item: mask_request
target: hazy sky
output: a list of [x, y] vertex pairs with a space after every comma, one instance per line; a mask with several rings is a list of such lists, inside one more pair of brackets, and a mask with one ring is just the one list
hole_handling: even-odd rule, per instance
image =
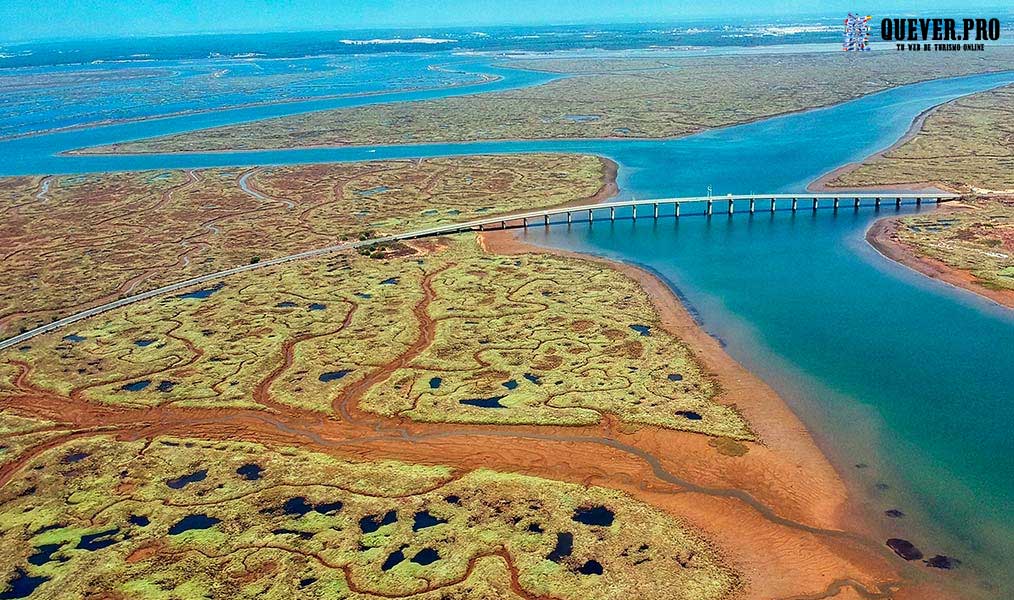
[[941, 10], [958, 6], [959, 14], [978, 17], [995, 15], [974, 7], [1003, 6], [1003, 2], [967, 0], [857, 0], [845, 1], [785, 0], [774, 2], [751, 0], [723, 0], [718, 2], [654, 0], [209, 0], [0, 0], [0, 41], [71, 37], [132, 36], [238, 31], [243, 32], [346, 29], [377, 27], [423, 27], [516, 24], [602, 23], [641, 21], [678, 21], [682, 18], [761, 15], [834, 14], [857, 10], [893, 17], [917, 10], [921, 16], [938, 16]]

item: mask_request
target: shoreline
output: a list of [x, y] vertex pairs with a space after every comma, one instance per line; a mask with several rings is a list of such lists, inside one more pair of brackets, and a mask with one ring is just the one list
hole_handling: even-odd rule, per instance
[[[975, 276], [965, 270], [954, 267], [934, 258], [917, 254], [911, 247], [895, 238], [899, 216], [887, 216], [876, 220], [865, 233], [865, 241], [885, 258], [933, 279], [970, 292], [1007, 308], [1014, 308], [1014, 290], [999, 290], [986, 287], [980, 284]], [[861, 160], [846, 164], [823, 175], [807, 185], [807, 192], [839, 192], [881, 190], [897, 190], [900, 185], [905, 189], [919, 191], [943, 191], [963, 194], [968, 192], [953, 184], [939, 181], [878, 185], [868, 185], [857, 187], [842, 187], [829, 185], [834, 180], [870, 162], [884, 159], [888, 153], [902, 146], [920, 133], [927, 119], [939, 109], [965, 96], [929, 108], [916, 116], [904, 135], [892, 145]], [[940, 204], [938, 210], [962, 210], [970, 207], [960, 204], [956, 205]]]
[[[759, 441], [744, 443], [750, 450], [742, 456], [731, 457], [718, 450], [717, 438], [696, 434], [680, 434], [680, 444], [658, 444], [656, 453], [689, 479], [702, 473], [712, 474], [729, 468], [734, 461], [742, 472], [726, 476], [751, 495], [760, 495], [763, 489], [766, 503], [779, 514], [798, 514], [799, 505], [806, 505], [806, 522], [817, 520], [821, 527], [843, 531], [868, 539], [872, 544], [882, 544], [882, 533], [842, 473], [785, 399], [726, 352], [721, 341], [707, 332], [676, 291], [654, 273], [639, 266], [591, 255], [530, 244], [515, 230], [498, 230], [478, 233], [479, 244], [485, 251], [502, 254], [540, 253], [596, 263], [616, 271], [634, 281], [649, 298], [657, 314], [659, 325], [686, 346], [703, 371], [719, 385], [714, 402], [734, 406], [746, 419]], [[815, 567], [808, 558], [798, 557], [799, 564], [781, 557], [783, 570], [756, 571], [755, 561], [764, 561], [763, 548], [746, 543], [738, 537], [749, 526], [738, 520], [733, 527], [727, 516], [715, 515], [706, 507], [700, 507], [689, 520], [743, 571], [749, 597], [769, 597], [779, 585], [811, 581], [796, 571]], [[935, 582], [926, 582], [924, 575], [899, 559], [897, 563], [849, 547], [833, 548], [835, 558], [845, 558], [850, 567], [848, 583], [838, 581], [822, 591], [813, 589], [813, 598], [850, 586], [859, 596], [872, 597], [890, 590], [899, 591], [899, 598], [943, 597]], [[602, 188], [593, 197], [580, 202], [603, 201], [618, 191], [615, 172], [606, 171]], [[801, 545], [804, 532], [778, 532], [776, 544]], [[666, 432], [655, 432], [648, 437], [668, 438]], [[897, 590], [899, 579], [904, 582], [904, 590]]]
[[[251, 153], [256, 153], [289, 150], [311, 150], [425, 146], [430, 145], [460, 145], [488, 143], [545, 142], [579, 142], [600, 141], [661, 142], [677, 140], [717, 130], [749, 125], [761, 121], [780, 118], [809, 112], [825, 110], [908, 86], [949, 79], [961, 79], [1001, 73], [1014, 73], [1014, 69], [999, 69], [952, 77], [932, 77], [903, 84], [894, 85], [837, 102], [783, 111], [773, 114], [756, 116], [739, 121], [712, 127], [703, 127], [677, 136], [610, 136], [519, 138], [506, 137], [475, 140], [458, 140], [432, 141], [394, 144], [360, 144], [356, 143], [334, 144], [315, 144], [292, 147], [257, 148], [234, 150], [221, 149], [203, 150], [140, 151], [126, 152], [113, 150], [106, 152], [89, 151], [107, 147], [113, 148], [121, 143], [130, 143], [138, 140], [131, 140], [59, 151], [56, 156], [121, 156], [125, 157]], [[234, 124], [199, 129], [151, 138], [140, 138], [140, 140], [177, 135], [194, 131], [230, 127]], [[928, 109], [916, 117], [916, 121], [925, 116], [946, 102]], [[581, 74], [555, 73], [562, 77], [577, 77]], [[340, 108], [311, 111], [302, 114], [346, 109]], [[261, 120], [284, 118], [292, 115], [282, 115]], [[953, 101], [976, 92], [971, 92], [948, 101]], [[520, 68], [526, 70], [550, 74], [554, 73]], [[829, 190], [836, 191], [843, 188]]]
[[[243, 103], [210, 108], [182, 110], [174, 112], [143, 116], [115, 118], [63, 126], [49, 129], [0, 136], [1, 143], [95, 128], [101, 128], [192, 116], [235, 110], [309, 102], [343, 99], [366, 98], [380, 95], [398, 93], [415, 93], [484, 85], [501, 81], [504, 76], [498, 75], [481, 74], [479, 81], [453, 83], [442, 86], [431, 86], [411, 87], [346, 94], [330, 94], [315, 96]], [[74, 151], [65, 151], [60, 154], [74, 155]], [[80, 153], [90, 155], [103, 153]], [[291, 113], [295, 115], [307, 113]]]
[[[635, 281], [650, 299], [660, 326], [684, 344], [705, 373], [717, 383], [719, 391], [713, 402], [735, 406], [758, 437], [757, 442], [740, 442], [750, 449], [742, 456], [725, 456], [714, 437], [695, 433], [663, 431], [645, 427], [633, 434], [640, 444], [650, 447], [670, 471], [693, 482], [718, 480], [760, 499], [776, 513], [854, 538], [840, 545], [824, 541], [827, 556], [778, 555], [763, 544], [742, 539], [746, 531], [764, 531], [765, 543], [780, 547], [802, 547], [814, 539], [808, 533], [796, 530], [771, 531], [725, 505], [679, 506], [683, 513], [673, 513], [687, 520], [742, 572], [748, 598], [772, 598], [781, 587], [803, 587], [825, 575], [829, 564], [848, 570], [830, 586], [810, 589], [807, 594], [792, 597], [823, 597], [842, 581], [861, 597], [878, 597], [892, 592], [897, 599], [950, 599], [943, 585], [918, 565], [898, 559], [884, 544], [885, 534], [866, 509], [864, 500], [853, 494], [858, 487], [848, 481], [785, 399], [726, 352], [720, 340], [708, 333], [670, 287], [654, 273], [635, 265], [580, 253], [533, 245], [518, 238], [515, 230], [496, 230], [477, 234], [484, 250], [500, 254], [538, 253], [601, 264]], [[888, 552], [870, 552], [873, 545]], [[626, 491], [640, 497], [634, 488]]]
[[[975, 277], [967, 271], [953, 267], [931, 257], [918, 255], [909, 247], [895, 238], [898, 217], [885, 217], [874, 222], [865, 234], [866, 241], [880, 254], [886, 258], [928, 277], [970, 292], [1007, 308], [1014, 309], [1014, 290], [996, 290], [981, 285]], [[958, 210], [962, 207], [950, 207], [944, 210]]]
[[866, 190], [896, 190], [960, 192], [947, 184], [940, 182], [909, 182], [896, 184], [866, 185], [855, 187], [840, 186], [830, 185], [834, 180], [855, 170], [868, 162], [885, 158], [886, 154], [898, 148], [912, 139], [921, 131], [926, 119], [943, 106], [965, 96], [960, 97], [929, 108], [918, 114], [903, 135], [895, 142], [886, 148], [857, 161], [848, 163], [820, 176], [805, 187], [807, 192], [846, 192]]

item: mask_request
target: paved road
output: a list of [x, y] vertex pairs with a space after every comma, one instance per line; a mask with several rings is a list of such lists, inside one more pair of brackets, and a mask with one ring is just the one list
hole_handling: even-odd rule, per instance
[[104, 312], [163, 295], [179, 291], [237, 274], [270, 267], [298, 260], [319, 257], [338, 252], [389, 242], [479, 230], [492, 225], [500, 225], [506, 227], [508, 223], [525, 222], [529, 219], [545, 219], [561, 215], [636, 206], [676, 205], [712, 202], [721, 205], [740, 200], [768, 200], [772, 199], [827, 200], [838, 198], [844, 201], [859, 199], [873, 200], [880, 198], [886, 201], [907, 200], [948, 201], [958, 199], [960, 195], [939, 193], [913, 194], [895, 194], [891, 193], [869, 194], [842, 193], [838, 194], [764, 194], [637, 200], [628, 200], [549, 209], [497, 216], [353, 242], [335, 245], [231, 268], [178, 282], [117, 300], [76, 313], [4, 340], [0, 342], [0, 350], [15, 346], [42, 334], [53, 331]]

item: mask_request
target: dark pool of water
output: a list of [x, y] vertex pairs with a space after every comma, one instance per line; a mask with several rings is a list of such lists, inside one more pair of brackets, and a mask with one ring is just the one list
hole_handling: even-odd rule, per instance
[[592, 558], [583, 564], [578, 570], [582, 575], [602, 575], [603, 569], [602, 564]]
[[646, 325], [636, 324], [632, 324], [628, 326], [633, 330], [637, 332], [642, 336], [649, 336], [650, 334], [651, 327]]
[[119, 528], [113, 528], [92, 534], [82, 535], [76, 548], [84, 550], [93, 551], [104, 548], [116, 543], [117, 539], [112, 538], [119, 532]]
[[668, 375], [668, 380], [671, 381], [679, 381], [683, 380], [683, 376], [677, 373], [673, 373]]
[[417, 553], [411, 560], [414, 563], [425, 566], [433, 563], [440, 559], [438, 551], [432, 548], [424, 548]]
[[0, 593], [0, 600], [23, 598], [30, 596], [43, 583], [49, 580], [49, 577], [41, 576], [30, 576], [24, 569], [16, 568], [14, 575], [7, 585], [7, 589]]
[[222, 521], [218, 518], [210, 517], [205, 514], [193, 514], [185, 517], [169, 528], [168, 535], [178, 535], [191, 530], [201, 530], [210, 528]]
[[572, 519], [577, 522], [588, 525], [611, 526], [614, 520], [614, 512], [604, 506], [594, 506], [576, 509]]
[[178, 477], [173, 479], [167, 480], [166, 485], [173, 489], [180, 489], [192, 483], [203, 481], [207, 475], [207, 469], [202, 469], [189, 474]]
[[128, 519], [131, 524], [137, 526], [141, 527], [145, 527], [150, 524], [150, 520], [147, 516], [143, 515], [130, 515]]
[[523, 376], [524, 378], [532, 383], [537, 385], [541, 385], [541, 381], [540, 377], [531, 373], [525, 373]]
[[442, 378], [438, 377], [434, 377], [429, 380], [429, 387], [432, 389], [438, 389], [442, 382]]
[[561, 532], [557, 534], [557, 540], [554, 549], [547, 555], [547, 559], [554, 562], [559, 562], [564, 558], [571, 555], [573, 548], [573, 534], [569, 532]]
[[206, 299], [224, 287], [225, 283], [219, 283], [212, 286], [189, 292], [177, 295], [176, 297], [182, 299]]
[[134, 345], [141, 347], [146, 347], [152, 344], [158, 340], [154, 338], [141, 338], [143, 339], [138, 339], [134, 341]]
[[319, 381], [324, 382], [328, 382], [341, 379], [347, 375], [352, 371], [350, 370], [338, 370], [336, 371], [331, 371], [322, 373], [319, 377]]
[[324, 310], [326, 309], [326, 305], [321, 303], [312, 303], [308, 306], [308, 310], [313, 311], [319, 311]]
[[448, 522], [445, 519], [439, 518], [426, 511], [421, 511], [416, 513], [415, 512], [412, 530], [416, 531]]
[[277, 303], [275, 306], [278, 308], [293, 308], [297, 306], [298, 305], [294, 302], [290, 301], [284, 301]]
[[85, 341], [85, 337], [75, 334], [70, 334], [63, 337], [62, 339], [65, 341], [73, 342], [73, 343]]
[[236, 473], [247, 480], [256, 480], [260, 479], [263, 468], [254, 463], [247, 463], [236, 469]]
[[163, 380], [158, 383], [157, 390], [160, 392], [166, 393], [170, 391], [175, 387], [176, 384], [177, 383], [169, 380]]
[[404, 547], [390, 553], [381, 567], [383, 571], [387, 571], [405, 560]]
[[481, 398], [465, 399], [459, 400], [460, 404], [484, 408], [493, 408], [497, 409], [508, 408], [499, 402], [506, 396], [495, 396], [488, 398]]
[[63, 458], [62, 462], [67, 463], [75, 463], [80, 461], [88, 457], [90, 455], [87, 453], [81, 452], [77, 452], [68, 455]]
[[502, 384], [506, 389], [511, 390], [516, 389], [519, 385], [517, 381], [512, 379], [507, 381]]
[[313, 509], [313, 505], [308, 503], [305, 497], [292, 497], [285, 501], [282, 508], [285, 514], [302, 516], [312, 511]]
[[34, 553], [28, 557], [28, 562], [33, 565], [39, 566], [47, 563], [53, 560], [52, 555], [61, 548], [62, 544], [60, 543], [37, 545]]
[[380, 527], [397, 522], [397, 512], [393, 510], [386, 512], [383, 516], [377, 515], [368, 515], [361, 518], [359, 522], [360, 529], [364, 533], [371, 533], [377, 531]]
[[122, 390], [127, 391], [134, 392], [141, 391], [145, 389], [151, 384], [151, 380], [142, 380], [124, 384], [121, 388]]
[[698, 413], [694, 411], [686, 410], [680, 410], [675, 412], [675, 415], [686, 419], [691, 420], [697, 421], [702, 419], [702, 416]]
[[395, 285], [399, 283], [399, 278], [397, 277], [392, 277], [381, 281], [381, 285]]
[[338, 501], [327, 503], [319, 503], [315, 504], [308, 502], [306, 498], [301, 496], [288, 499], [283, 505], [283, 510], [286, 514], [302, 516], [310, 512], [315, 512], [326, 515], [336, 513], [343, 507], [343, 503]]

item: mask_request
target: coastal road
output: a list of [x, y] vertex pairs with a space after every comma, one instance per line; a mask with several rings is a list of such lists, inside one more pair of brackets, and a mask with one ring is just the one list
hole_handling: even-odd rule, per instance
[[0, 341], [0, 351], [15, 346], [40, 335], [60, 329], [74, 323], [108, 311], [238, 274], [279, 265], [293, 261], [320, 257], [334, 253], [391, 242], [473, 231], [481, 231], [490, 226], [508, 227], [508, 223], [518, 223], [526, 227], [528, 219], [544, 219], [546, 225], [560, 223], [550, 221], [551, 217], [587, 212], [590, 218], [593, 211], [632, 207], [714, 203], [723, 206], [742, 200], [787, 200], [791, 199], [820, 201], [838, 199], [847, 200], [930, 201], [942, 202], [959, 199], [959, 194], [929, 192], [923, 193], [890, 193], [862, 194], [842, 192], [829, 194], [761, 194], [694, 197], [619, 201], [554, 208], [492, 217], [334, 245], [235, 267], [184, 280], [87, 309]]

